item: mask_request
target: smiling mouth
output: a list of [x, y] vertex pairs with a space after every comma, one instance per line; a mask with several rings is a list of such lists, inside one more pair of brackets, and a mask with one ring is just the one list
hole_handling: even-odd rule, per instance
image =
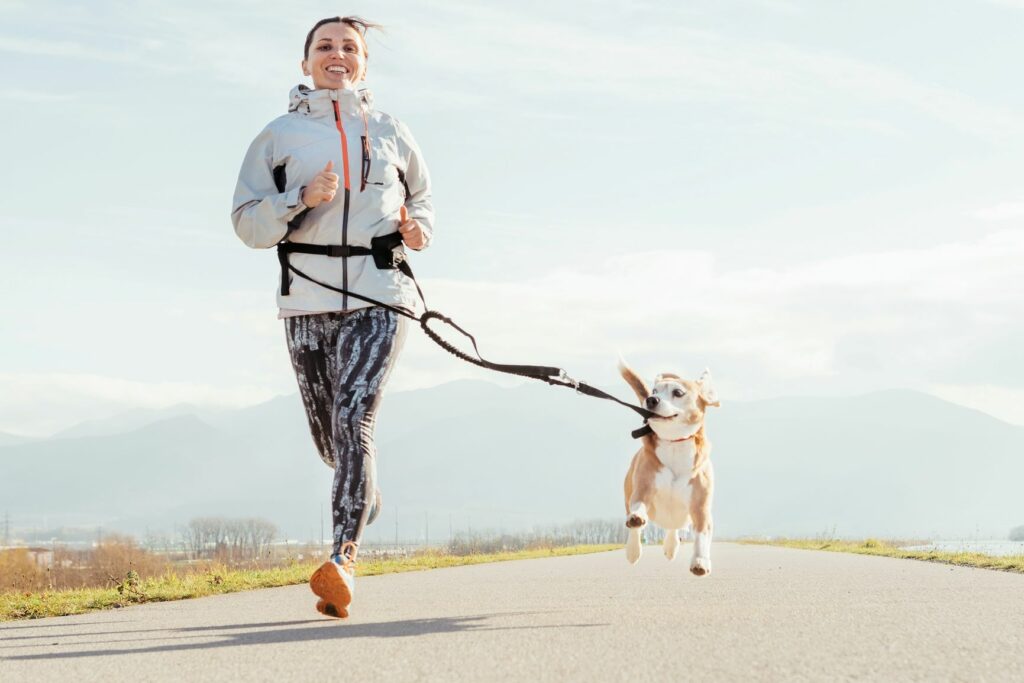
[[349, 75], [350, 71], [346, 67], [338, 66], [333, 66], [325, 68], [328, 73], [338, 75]]
[[655, 415], [648, 419], [662, 419], [666, 420], [671, 419], [678, 416], [680, 414], [678, 413], [675, 414], [666, 416], [659, 415]]

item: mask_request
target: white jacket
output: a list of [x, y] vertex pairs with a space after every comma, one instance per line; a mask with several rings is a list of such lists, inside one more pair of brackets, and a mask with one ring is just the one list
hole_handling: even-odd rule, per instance
[[[289, 112], [269, 123], [251, 144], [242, 165], [233, 199], [232, 221], [239, 238], [252, 248], [271, 248], [286, 238], [292, 242], [370, 247], [371, 238], [397, 231], [402, 204], [423, 228], [428, 245], [432, 238], [434, 218], [428, 171], [408, 127], [386, 114], [373, 110], [371, 94], [366, 90], [312, 90], [301, 84], [291, 91]], [[414, 283], [397, 269], [378, 269], [371, 256], [330, 257], [325, 255], [292, 253], [288, 256], [293, 266], [320, 281], [415, 312], [419, 301]], [[369, 306], [367, 302], [331, 291], [292, 273], [289, 296], [282, 296], [278, 277], [278, 304], [281, 309], [308, 311], [343, 311]], [[335, 198], [310, 210], [301, 203], [300, 191], [331, 161], [341, 180]], [[347, 140], [348, 158], [343, 160], [341, 136], [336, 123], [335, 102]], [[362, 139], [369, 132], [369, 152], [367, 169]], [[344, 179], [347, 162], [350, 190], [346, 192]]]

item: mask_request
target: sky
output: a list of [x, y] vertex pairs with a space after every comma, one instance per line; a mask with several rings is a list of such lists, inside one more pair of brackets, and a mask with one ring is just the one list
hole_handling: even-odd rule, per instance
[[[1019, 83], [1024, 54], [1024, 1], [827, 3], [780, 0], [700, 2], [351, 2], [67, 2], [0, 0], [0, 109], [3, 306], [0, 340], [0, 432], [42, 437], [86, 419], [182, 403], [236, 408], [297, 391], [273, 297], [278, 275], [274, 252], [248, 249], [235, 235], [229, 218], [237, 171], [251, 138], [286, 109], [288, 90], [299, 82], [304, 34], [321, 17], [357, 13], [387, 27], [369, 35], [368, 83], [377, 106], [410, 126], [431, 171], [437, 217], [435, 242], [411, 260], [431, 305], [476, 334], [485, 357], [500, 362], [560, 365], [576, 378], [629, 393], [614, 369], [619, 353], [648, 378], [663, 370], [693, 377], [709, 367], [723, 402], [791, 395], [840, 396], [893, 388], [916, 389], [1024, 425], [1024, 275], [1024, 88]], [[413, 331], [389, 390], [426, 387], [466, 377], [513, 385], [515, 381], [456, 361]]]

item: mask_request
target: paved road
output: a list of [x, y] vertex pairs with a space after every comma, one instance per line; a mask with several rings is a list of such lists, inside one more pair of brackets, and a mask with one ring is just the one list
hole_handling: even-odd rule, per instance
[[475, 566], [359, 579], [352, 619], [342, 622], [322, 618], [313, 610], [314, 598], [303, 585], [67, 617], [0, 625], [0, 681], [275, 681], [551, 681], [946, 680], [971, 681], [1024, 680], [1024, 576], [903, 560], [717, 543], [713, 575], [700, 579], [687, 574], [685, 555], [668, 564], [658, 548], [648, 547], [638, 567], [628, 567], [621, 552]]

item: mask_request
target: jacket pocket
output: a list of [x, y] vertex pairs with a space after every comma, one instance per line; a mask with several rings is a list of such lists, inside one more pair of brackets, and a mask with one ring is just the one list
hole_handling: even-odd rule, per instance
[[364, 137], [363, 145], [362, 178], [367, 186], [386, 187], [400, 182], [399, 159], [396, 140], [389, 138], [371, 138], [367, 144]]

